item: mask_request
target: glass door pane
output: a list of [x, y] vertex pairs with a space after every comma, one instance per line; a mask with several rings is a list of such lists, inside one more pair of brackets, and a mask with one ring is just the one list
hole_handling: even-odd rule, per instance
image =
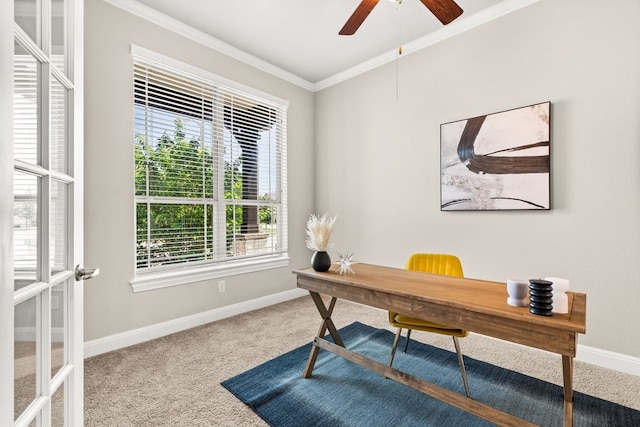
[[66, 282], [51, 288], [51, 329], [50, 333], [51, 339], [51, 378], [53, 378], [65, 364], [66, 336], [65, 332], [67, 327], [65, 315], [66, 311]]
[[39, 239], [40, 234], [38, 216], [38, 201], [40, 194], [39, 178], [34, 175], [15, 171], [14, 176], [14, 281], [14, 290], [18, 290], [38, 281], [38, 257], [40, 244]]
[[40, 45], [40, 29], [41, 25], [40, 20], [40, 13], [38, 13], [38, 0], [14, 0], [14, 17], [15, 21], [26, 34], [33, 40], [36, 45]]
[[50, 102], [51, 108], [50, 113], [50, 165], [51, 169], [57, 171], [67, 173], [67, 125], [66, 127], [67, 119], [67, 91], [63, 85], [57, 79], [52, 77], [50, 87]]
[[63, 426], [68, 424], [65, 424], [64, 399], [64, 390], [65, 388], [63, 383], [56, 391], [52, 397], [51, 410], [51, 426]]
[[38, 84], [40, 67], [35, 57], [28, 52], [19, 42], [14, 42], [14, 112], [13, 116], [14, 136], [14, 157], [19, 160], [33, 164], [39, 164], [38, 140], [40, 119], [39, 115], [38, 102], [40, 96]]
[[68, 247], [67, 243], [68, 235], [68, 217], [67, 213], [68, 199], [68, 184], [56, 180], [52, 180], [50, 196], [51, 196], [50, 225], [50, 266], [52, 275], [64, 271], [67, 266], [67, 259]]
[[39, 361], [38, 327], [40, 318], [40, 296], [35, 296], [15, 306], [14, 313], [14, 416], [16, 420], [39, 394], [37, 373]]
[[52, 63], [63, 73], [67, 74], [66, 63], [65, 65], [66, 39], [65, 35], [66, 25], [64, 11], [67, 6], [67, 2], [63, 0], [51, 0], [51, 53]]

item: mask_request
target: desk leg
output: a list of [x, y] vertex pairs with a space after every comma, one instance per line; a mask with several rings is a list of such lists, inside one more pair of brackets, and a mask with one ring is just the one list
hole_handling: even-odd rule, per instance
[[573, 427], [573, 357], [562, 355], [564, 390], [564, 427]]
[[[328, 307], [326, 307], [322, 298], [318, 293], [310, 291], [310, 294], [317, 308], [319, 313], [323, 319], [316, 337], [321, 338], [323, 337], [328, 329], [335, 343], [344, 348], [344, 344], [331, 318], [332, 313], [338, 298], [332, 296]], [[319, 351], [319, 347], [313, 343], [312, 347], [305, 370], [303, 374], [304, 379], [311, 376], [316, 360]]]

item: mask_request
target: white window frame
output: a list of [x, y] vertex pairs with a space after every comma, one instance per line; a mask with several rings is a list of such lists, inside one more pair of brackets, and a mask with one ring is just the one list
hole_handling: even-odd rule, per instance
[[[150, 269], [146, 271], [135, 268], [135, 274], [133, 279], [130, 283], [134, 292], [138, 292], [202, 281], [289, 266], [287, 227], [287, 194], [286, 187], [287, 183], [286, 164], [286, 130], [285, 132], [280, 175], [281, 181], [281, 208], [278, 220], [279, 239], [282, 239], [285, 251], [281, 253], [252, 258], [234, 259], [226, 261], [217, 261], [210, 263], [200, 263], [194, 266], [182, 264], [175, 264], [173, 268], [166, 268]], [[135, 57], [147, 63], [154, 63], [163, 68], [173, 69], [196, 77], [252, 95], [281, 106], [286, 110], [289, 103], [285, 100], [214, 74], [142, 47], [135, 45], [131, 45], [132, 60]], [[223, 168], [218, 167], [219, 174], [223, 174]], [[136, 259], [135, 248], [132, 259]]]

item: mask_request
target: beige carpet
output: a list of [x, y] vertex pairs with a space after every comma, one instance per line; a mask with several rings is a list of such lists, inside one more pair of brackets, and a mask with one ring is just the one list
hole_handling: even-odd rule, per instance
[[[310, 341], [317, 332], [321, 320], [310, 298], [305, 297], [202, 326], [145, 343], [87, 359], [85, 367], [85, 426], [266, 426], [264, 422], [220, 385], [222, 381]], [[460, 342], [465, 355], [561, 385], [562, 373], [560, 356], [472, 334]], [[575, 366], [575, 390], [640, 410], [640, 377], [629, 375], [577, 362]], [[338, 328], [357, 321], [377, 327], [390, 329], [383, 311], [339, 300], [332, 317]], [[415, 331], [412, 338], [453, 351], [453, 343], [450, 338]]]

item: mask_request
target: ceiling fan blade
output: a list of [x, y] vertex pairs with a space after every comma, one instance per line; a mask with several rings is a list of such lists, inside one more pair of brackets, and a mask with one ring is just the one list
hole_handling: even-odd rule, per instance
[[379, 0], [362, 0], [354, 12], [348, 20], [340, 31], [338, 35], [353, 35], [361, 25], [366, 18], [372, 10], [375, 7]]
[[452, 0], [420, 0], [440, 21], [443, 25], [447, 25], [461, 15], [463, 12], [459, 5]]

